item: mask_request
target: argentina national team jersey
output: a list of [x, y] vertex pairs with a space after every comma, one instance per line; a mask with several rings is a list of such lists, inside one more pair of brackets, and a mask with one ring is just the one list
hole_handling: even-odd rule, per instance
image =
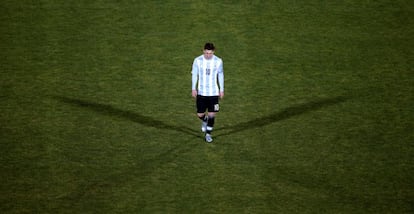
[[[198, 82], [198, 95], [205, 96], [219, 96], [219, 92], [224, 90], [224, 83], [223, 64], [222, 60], [218, 57], [214, 55], [211, 59], [205, 59], [203, 55], [202, 55], [194, 59], [192, 70], [193, 82], [193, 90], [195, 90], [195, 82]], [[198, 76], [198, 81], [196, 80]]]

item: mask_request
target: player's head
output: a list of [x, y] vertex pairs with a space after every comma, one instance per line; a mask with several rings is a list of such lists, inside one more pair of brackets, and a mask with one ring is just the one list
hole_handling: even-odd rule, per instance
[[206, 59], [210, 59], [212, 58], [214, 54], [215, 48], [213, 43], [207, 43], [204, 45], [204, 49], [203, 52], [204, 56]]
[[215, 47], [213, 43], [211, 43], [207, 42], [204, 46], [204, 50], [210, 50], [214, 51], [215, 49]]

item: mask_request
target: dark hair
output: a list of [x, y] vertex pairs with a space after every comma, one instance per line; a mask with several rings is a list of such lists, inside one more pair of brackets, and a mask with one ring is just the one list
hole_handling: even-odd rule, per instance
[[209, 43], [209, 42], [204, 45], [204, 50], [213, 50], [214, 52], [215, 48], [213, 43]]

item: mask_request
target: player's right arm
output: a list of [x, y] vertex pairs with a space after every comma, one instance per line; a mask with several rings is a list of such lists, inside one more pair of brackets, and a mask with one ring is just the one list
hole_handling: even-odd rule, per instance
[[197, 96], [197, 89], [196, 87], [198, 79], [198, 72], [199, 74], [198, 70], [197, 59], [195, 59], [193, 63], [192, 70], [192, 96], [195, 97]]

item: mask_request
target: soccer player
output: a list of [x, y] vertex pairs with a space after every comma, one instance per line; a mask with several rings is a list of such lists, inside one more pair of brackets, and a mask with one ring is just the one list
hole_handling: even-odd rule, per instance
[[219, 98], [224, 98], [224, 82], [223, 63], [222, 59], [214, 55], [215, 48], [213, 43], [206, 43], [204, 46], [203, 54], [195, 58], [192, 67], [192, 96], [196, 98], [197, 116], [202, 122], [201, 130], [205, 133], [205, 138], [206, 142], [211, 143], [213, 140], [211, 135], [214, 126], [216, 113], [219, 112]]

